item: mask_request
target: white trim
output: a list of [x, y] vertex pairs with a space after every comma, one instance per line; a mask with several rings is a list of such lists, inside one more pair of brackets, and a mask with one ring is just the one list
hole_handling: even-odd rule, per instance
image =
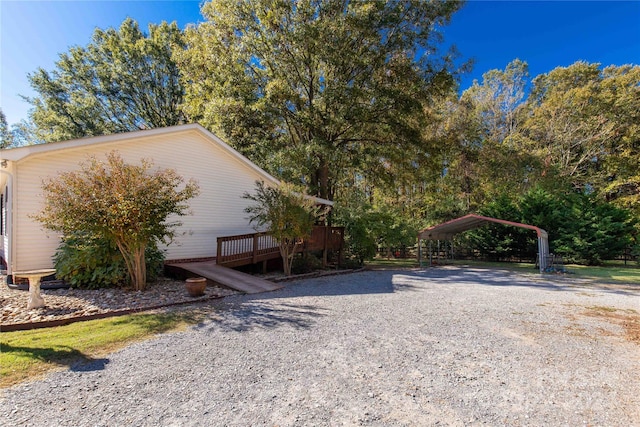
[[80, 148], [85, 146], [118, 142], [129, 140], [133, 138], [143, 138], [157, 136], [161, 136], [190, 131], [196, 131], [215, 143], [238, 159], [246, 164], [270, 181], [276, 183], [280, 183], [277, 179], [259, 167], [223, 141], [218, 137], [197, 123], [190, 124], [121, 133], [56, 142], [26, 146], [0, 150], [1, 158], [13, 161], [20, 161], [33, 155], [74, 148]]
[[7, 198], [4, 205], [6, 210], [5, 222], [4, 224], [6, 232], [2, 239], [2, 243], [4, 246], [4, 255], [7, 266], [7, 274], [11, 276], [13, 268], [13, 255], [15, 252], [14, 229], [13, 224], [13, 207], [16, 199], [14, 188], [13, 173], [9, 172], [9, 171], [0, 169], [0, 174], [6, 174], [8, 177], [5, 186], [9, 194], [8, 199], [4, 191], [0, 193], [0, 196]]

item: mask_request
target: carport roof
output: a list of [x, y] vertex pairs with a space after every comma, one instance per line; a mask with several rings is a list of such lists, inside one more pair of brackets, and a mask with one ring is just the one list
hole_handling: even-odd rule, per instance
[[489, 223], [496, 223], [530, 229], [536, 231], [538, 237], [547, 237], [546, 231], [536, 226], [509, 221], [474, 214], [471, 214], [437, 225], [425, 229], [419, 232], [418, 237], [425, 240], [449, 240], [455, 235], [462, 232], [478, 228]]

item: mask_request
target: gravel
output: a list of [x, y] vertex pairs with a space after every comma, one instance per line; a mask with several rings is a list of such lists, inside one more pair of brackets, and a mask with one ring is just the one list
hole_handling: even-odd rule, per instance
[[[476, 268], [445, 267], [427, 270], [373, 271], [287, 283], [284, 290], [255, 295], [235, 295], [210, 303], [207, 320], [185, 332], [166, 334], [128, 347], [105, 358], [48, 375], [45, 379], [5, 389], [0, 400], [0, 425], [69, 426], [328, 426], [521, 425], [640, 425], [640, 343], [630, 340], [624, 325], [640, 311], [640, 287], [582, 283], [569, 277], [526, 275]], [[618, 313], [612, 319], [600, 313]]]

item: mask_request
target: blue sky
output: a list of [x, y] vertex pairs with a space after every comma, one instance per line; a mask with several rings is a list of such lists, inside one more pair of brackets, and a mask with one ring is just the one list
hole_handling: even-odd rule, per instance
[[[450, 26], [443, 29], [446, 43], [454, 43], [464, 59], [474, 58], [476, 64], [471, 74], [461, 77], [461, 89], [467, 89], [474, 79], [481, 80], [482, 74], [492, 69], [503, 69], [511, 60], [518, 58], [528, 62], [532, 76], [547, 72], [558, 66], [567, 66], [579, 60], [601, 63], [605, 65], [640, 64], [640, 1], [476, 1], [468, 2], [453, 18]], [[40, 67], [51, 71], [59, 53], [66, 52], [71, 45], [87, 45], [95, 28], [117, 27], [127, 17], [132, 17], [145, 29], [149, 23], [175, 20], [181, 28], [203, 19], [199, 12], [199, 0], [165, 1], [152, 0], [70, 1], [0, 0], [0, 104], [10, 124], [26, 118], [29, 105], [20, 98], [19, 94], [30, 96], [34, 94], [28, 84], [27, 75]]]

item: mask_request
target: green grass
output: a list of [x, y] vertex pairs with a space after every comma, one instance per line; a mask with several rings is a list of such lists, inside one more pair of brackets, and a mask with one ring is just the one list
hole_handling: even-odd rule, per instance
[[381, 258], [377, 258], [365, 262], [365, 266], [369, 268], [391, 269], [394, 268], [411, 268], [418, 267], [418, 263], [416, 259], [412, 258], [404, 259], [389, 258], [391, 259]]
[[596, 267], [592, 266], [572, 265], [568, 265], [565, 267], [568, 272], [576, 274], [580, 276], [619, 282], [630, 283], [640, 283], [640, 269], [631, 264], [628, 266], [611, 264], [611, 265], [600, 266]]
[[475, 267], [480, 267], [505, 270], [522, 273], [536, 273], [540, 271], [534, 267], [536, 266], [532, 263], [524, 263], [492, 262], [485, 261], [465, 260], [454, 260], [452, 264], [455, 265], [467, 265]]
[[[622, 261], [611, 261], [602, 266], [565, 265], [566, 271], [576, 277], [587, 278], [626, 283], [640, 283], [640, 268], [634, 263], [629, 263], [626, 267]], [[467, 265], [475, 267], [480, 267], [506, 270], [521, 273], [537, 273], [538, 271], [532, 263], [520, 263], [492, 262], [468, 260], [445, 261], [443, 265]], [[377, 268], [405, 268], [418, 267], [416, 259], [393, 259], [377, 258], [366, 263], [366, 267]]]
[[53, 370], [73, 365], [106, 360], [100, 358], [120, 349], [131, 343], [144, 340], [160, 333], [182, 329], [191, 324], [198, 323], [197, 315], [175, 314], [137, 314], [83, 322], [57, 327], [24, 331], [7, 332], [0, 334], [0, 388], [7, 387], [23, 381], [36, 378]]
[[[617, 262], [613, 261], [601, 266], [565, 265], [565, 270], [576, 277], [597, 279], [617, 282], [630, 283], [640, 283], [640, 269], [634, 264], [630, 264], [626, 266], [621, 262]], [[461, 260], [459, 261], [454, 261], [453, 265], [468, 265], [491, 268], [502, 269], [517, 272], [534, 273], [538, 271], [534, 268], [534, 264], [528, 263], [502, 263], [478, 261], [471, 261]]]

